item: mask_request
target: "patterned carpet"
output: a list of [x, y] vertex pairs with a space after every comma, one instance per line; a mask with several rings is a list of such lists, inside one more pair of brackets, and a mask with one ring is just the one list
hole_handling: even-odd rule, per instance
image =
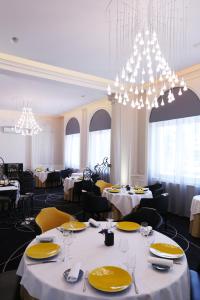
[[[24, 219], [24, 212], [23, 208], [20, 204], [18, 209], [10, 214], [5, 213], [0, 215], [0, 236], [1, 240], [0, 255], [0, 272], [7, 270], [17, 269], [18, 265], [26, 247], [31, 240], [35, 238], [36, 234], [35, 226], [32, 224], [26, 226], [22, 226], [21, 223]], [[200, 239], [194, 238], [189, 234], [189, 219], [169, 214], [167, 231], [163, 225], [160, 231], [173, 239], [185, 250], [189, 265], [191, 269], [197, 270], [200, 265]], [[51, 190], [46, 193], [40, 193], [37, 190], [34, 196], [32, 211], [28, 210], [28, 214], [35, 217], [42, 207], [47, 207], [54, 206], [61, 210], [76, 216], [78, 220], [84, 221], [84, 216], [80, 204], [65, 201], [63, 197], [63, 193], [62, 189], [57, 189], [55, 190]], [[27, 210], [24, 211], [27, 217]]]

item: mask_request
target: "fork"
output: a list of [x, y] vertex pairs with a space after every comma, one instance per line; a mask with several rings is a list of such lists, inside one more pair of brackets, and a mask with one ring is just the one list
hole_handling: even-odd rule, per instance
[[87, 291], [86, 290], [86, 281], [88, 277], [88, 271], [85, 271], [84, 277], [83, 288], [83, 292]]
[[132, 282], [134, 286], [135, 290], [135, 293], [138, 294], [139, 294], [139, 291], [135, 281], [134, 271], [132, 271]]

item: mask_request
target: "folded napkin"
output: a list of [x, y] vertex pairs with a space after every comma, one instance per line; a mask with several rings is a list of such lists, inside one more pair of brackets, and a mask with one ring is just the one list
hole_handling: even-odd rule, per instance
[[90, 224], [95, 227], [99, 227], [100, 224], [98, 224], [100, 223], [95, 220], [91, 218], [88, 220], [89, 224]]
[[53, 242], [55, 238], [55, 236], [51, 235], [52, 236], [48, 235], [40, 235], [36, 236], [36, 241], [39, 242]]
[[77, 263], [75, 263], [72, 267], [68, 275], [67, 279], [69, 282], [73, 282], [77, 280], [78, 278], [81, 266], [81, 263], [79, 262]]
[[148, 260], [147, 261], [152, 264], [163, 266], [172, 267], [173, 265], [173, 260], [160, 258], [152, 257], [148, 257]]

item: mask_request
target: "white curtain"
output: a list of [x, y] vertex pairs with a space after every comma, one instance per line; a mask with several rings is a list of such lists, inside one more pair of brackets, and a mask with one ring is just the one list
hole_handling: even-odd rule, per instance
[[190, 209], [191, 197], [196, 193], [200, 186], [200, 116], [194, 116], [196, 117], [191, 117], [173, 120], [150, 123], [149, 154], [149, 177], [151, 182], [157, 180], [166, 183], [166, 187], [171, 191], [172, 197], [171, 203], [170, 205], [172, 212], [178, 213], [184, 215], [188, 215]]
[[89, 147], [88, 160], [88, 164], [91, 169], [93, 169], [96, 164], [99, 163], [99, 164], [102, 163], [104, 158], [107, 157], [109, 158], [109, 162], [110, 160], [110, 154], [111, 134], [111, 130], [109, 129], [105, 130], [95, 131], [89, 132]]
[[78, 133], [76, 134], [66, 135], [65, 138], [65, 167], [70, 167], [75, 169], [79, 169], [80, 165], [80, 133]]
[[36, 136], [35, 134], [32, 138], [32, 168], [34, 169], [40, 166], [44, 167], [45, 168], [54, 168], [54, 156], [55, 146], [54, 134], [52, 131], [48, 130], [44, 130]]

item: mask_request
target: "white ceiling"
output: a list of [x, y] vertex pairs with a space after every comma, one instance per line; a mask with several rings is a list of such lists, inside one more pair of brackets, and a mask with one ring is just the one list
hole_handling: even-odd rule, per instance
[[59, 115], [66, 111], [88, 103], [102, 98], [105, 94], [101, 91], [96, 90], [83, 87], [75, 86], [64, 83], [60, 83], [43, 79], [39, 79], [28, 76], [18, 75], [14, 73], [9, 72], [5, 72], [2, 74], [0, 74], [0, 109], [17, 110], [22, 110], [22, 105], [30, 104], [34, 112], [38, 114], [45, 115]]
[[[120, 66], [110, 67], [109, 63], [108, 46], [108, 20], [106, 12], [106, 7], [110, 0], [34, 0], [0, 0], [0, 52], [11, 54], [65, 68], [107, 78], [113, 79], [115, 72]], [[98, 91], [76, 86], [72, 86], [33, 78], [26, 78], [15, 74], [11, 75], [5, 74], [0, 75], [0, 109], [16, 109], [16, 103], [11, 99], [19, 99], [23, 98], [32, 99], [36, 111], [43, 114], [59, 114], [72, 108], [98, 99], [102, 97], [103, 93]], [[188, 0], [188, 6], [187, 13], [189, 17], [187, 26], [187, 30], [189, 38], [187, 41], [188, 46], [184, 48], [175, 49], [176, 59], [175, 69], [178, 70], [195, 64], [200, 63], [200, 45], [194, 48], [200, 41], [200, 5], [200, 0]], [[19, 37], [19, 42], [15, 44], [9, 40], [14, 36]], [[161, 46], [167, 50], [170, 46], [166, 39], [166, 44]], [[84, 99], [81, 95], [87, 95]]]

